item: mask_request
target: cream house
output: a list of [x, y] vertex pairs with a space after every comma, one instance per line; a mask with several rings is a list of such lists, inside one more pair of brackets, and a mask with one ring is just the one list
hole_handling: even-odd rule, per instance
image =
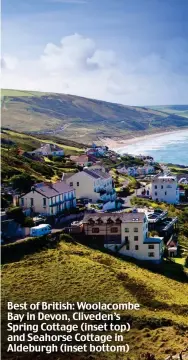
[[104, 202], [115, 201], [116, 197], [116, 193], [113, 187], [113, 183], [111, 175], [102, 171], [96, 170], [90, 170], [89, 168], [77, 173], [66, 179], [66, 182], [70, 187], [75, 189], [77, 199], [88, 198], [90, 202], [94, 203], [101, 199]]
[[30, 192], [21, 196], [17, 200], [18, 204], [24, 209], [28, 209], [29, 208], [36, 213], [40, 213], [42, 215], [55, 215], [62, 212], [66, 209], [68, 209], [76, 207], [76, 203], [75, 190], [64, 182], [63, 181], [59, 181], [55, 183], [40, 183], [36, 184], [32, 187]]
[[153, 178], [150, 185], [150, 193], [153, 200], [156, 200], [164, 202], [171, 204], [175, 204], [179, 202], [179, 193], [178, 184], [176, 176], [168, 176], [167, 175], [163, 176], [153, 177]]
[[132, 257], [141, 260], [151, 261], [157, 263], [161, 261], [163, 253], [163, 238], [157, 237], [148, 237], [148, 223], [147, 218], [144, 213], [135, 213], [103, 213], [89, 214], [85, 215], [83, 222], [84, 226], [84, 231], [86, 235], [92, 237], [94, 241], [98, 241], [102, 245], [110, 250], [119, 252], [120, 254]]

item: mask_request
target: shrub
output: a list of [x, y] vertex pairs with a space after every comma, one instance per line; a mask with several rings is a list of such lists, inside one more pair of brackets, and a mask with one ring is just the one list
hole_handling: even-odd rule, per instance
[[60, 238], [60, 241], [70, 242], [74, 242], [74, 241], [71, 235], [67, 234], [61, 234], [59, 240]]
[[33, 227], [34, 226], [34, 222], [32, 218], [30, 217], [25, 217], [23, 225], [25, 227]]
[[18, 207], [10, 207], [7, 211], [7, 215], [9, 219], [12, 219], [19, 223], [19, 224], [23, 225], [25, 220], [25, 216], [22, 210], [22, 208]]

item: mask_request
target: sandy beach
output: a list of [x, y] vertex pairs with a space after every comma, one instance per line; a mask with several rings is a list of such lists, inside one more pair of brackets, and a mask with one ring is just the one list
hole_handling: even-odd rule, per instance
[[182, 133], [186, 130], [184, 129], [180, 129], [182, 130], [177, 129], [177, 130], [166, 131], [158, 132], [151, 134], [147, 134], [138, 136], [138, 135], [134, 137], [130, 135], [130, 137], [129, 138], [121, 139], [114, 139], [110, 138], [100, 139], [103, 144], [113, 150], [120, 149], [118, 148], [123, 148], [124, 146], [136, 144], [139, 141], [151, 140], [151, 141], [160, 136], [163, 136], [172, 134], [176, 134], [182, 132]]

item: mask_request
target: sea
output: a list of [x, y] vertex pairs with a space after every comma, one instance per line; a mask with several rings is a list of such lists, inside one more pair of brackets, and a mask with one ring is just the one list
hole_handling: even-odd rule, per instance
[[145, 139], [138, 139], [138, 142], [123, 147], [115, 150], [120, 154], [127, 153], [134, 155], [149, 155], [153, 157], [156, 162], [177, 164], [182, 165], [188, 165], [188, 129], [183, 130], [171, 133], [157, 135], [151, 138], [149, 137]]

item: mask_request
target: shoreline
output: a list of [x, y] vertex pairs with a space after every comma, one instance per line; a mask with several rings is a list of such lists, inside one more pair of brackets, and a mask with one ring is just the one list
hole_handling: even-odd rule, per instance
[[170, 135], [178, 132], [179, 133], [183, 132], [186, 130], [188, 130], [188, 128], [183, 128], [185, 129], [179, 129], [177, 130], [173, 129], [173, 130], [157, 132], [143, 135], [137, 135], [131, 138], [130, 137], [122, 139], [115, 140], [115, 138], [106, 138], [102, 139], [101, 137], [100, 141], [104, 144], [102, 145], [108, 146], [111, 150], [115, 150], [123, 148], [129, 145], [131, 145], [135, 144], [140, 141], [151, 140], [161, 136]]

